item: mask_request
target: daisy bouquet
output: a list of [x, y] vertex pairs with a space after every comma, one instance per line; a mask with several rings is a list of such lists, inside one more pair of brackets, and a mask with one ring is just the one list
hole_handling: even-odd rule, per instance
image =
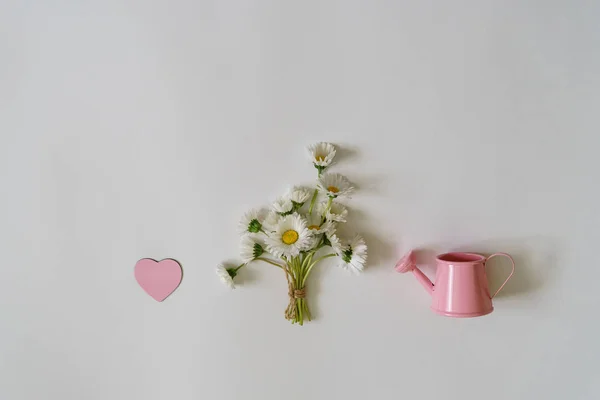
[[336, 154], [336, 149], [332, 144], [321, 142], [308, 147], [308, 153], [318, 175], [314, 190], [296, 186], [292, 187], [282, 196], [276, 199], [268, 211], [251, 210], [244, 215], [240, 223], [239, 229], [241, 236], [241, 263], [238, 267], [221, 265], [217, 269], [217, 274], [225, 284], [231, 288], [235, 288], [234, 280], [239, 270], [255, 262], [262, 262], [281, 269], [285, 276], [288, 288], [289, 303], [285, 311], [285, 317], [293, 323], [303, 324], [304, 320], [311, 320], [311, 314], [306, 299], [306, 282], [312, 270], [322, 261], [329, 258], [337, 258], [337, 264], [342, 268], [355, 273], [360, 273], [364, 268], [367, 257], [367, 247], [363, 239], [358, 235], [347, 241], [339, 239], [337, 231], [338, 224], [345, 223], [348, 215], [348, 209], [338, 200], [350, 197], [354, 189], [346, 177], [339, 174], [327, 172]]

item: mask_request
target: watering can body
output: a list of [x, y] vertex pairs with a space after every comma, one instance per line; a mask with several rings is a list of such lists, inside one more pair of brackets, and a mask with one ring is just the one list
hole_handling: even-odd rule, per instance
[[[504, 286], [512, 276], [514, 272], [514, 262], [508, 254], [502, 253], [497, 253], [487, 258], [481, 255], [473, 253], [448, 253], [439, 255], [435, 258], [437, 267], [435, 283], [431, 282], [427, 276], [416, 266], [415, 255], [411, 252], [397, 263], [396, 268], [397, 272], [407, 272], [412, 271], [416, 278], [430, 294], [432, 298], [431, 309], [438, 314], [451, 317], [474, 317], [486, 315], [493, 311], [492, 299]], [[496, 256], [504, 256], [509, 258], [512, 264], [512, 272], [499, 289], [491, 296], [489, 289], [486, 268], [487, 261]]]

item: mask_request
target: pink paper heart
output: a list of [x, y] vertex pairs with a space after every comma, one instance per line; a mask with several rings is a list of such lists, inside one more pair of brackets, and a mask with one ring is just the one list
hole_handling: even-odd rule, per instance
[[136, 279], [138, 283], [151, 297], [160, 302], [166, 299], [169, 295], [175, 291], [180, 284], [182, 279], [182, 269], [180, 264], [176, 261], [172, 259], [165, 259], [158, 262], [155, 260], [146, 258], [138, 261], [135, 266], [134, 273]]

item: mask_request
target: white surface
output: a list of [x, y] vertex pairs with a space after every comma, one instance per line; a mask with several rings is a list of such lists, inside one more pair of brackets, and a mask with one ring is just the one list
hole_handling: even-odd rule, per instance
[[[591, 2], [542, 2], [254, 1], [55, 1], [3, 1], [0, 7], [0, 152], [3, 267], [0, 285], [0, 399], [41, 399], [419, 399], [598, 399], [599, 307], [598, 225], [599, 53], [598, 5]], [[303, 147], [315, 140], [330, 140], [342, 148], [337, 171], [347, 174], [362, 189], [351, 203], [353, 226], [365, 234], [371, 249], [370, 269], [357, 278], [329, 265], [310, 284], [310, 304], [318, 320], [300, 328], [285, 322], [286, 291], [283, 276], [271, 267], [257, 264], [243, 274], [243, 286], [231, 293], [217, 281], [213, 267], [222, 260], [237, 260], [237, 218], [249, 206], [265, 204], [292, 183], [311, 183], [315, 172], [304, 158]], [[413, 246], [435, 250], [507, 251], [515, 255], [518, 269], [490, 316], [465, 321], [439, 317], [429, 312], [428, 296], [410, 275], [398, 275], [391, 269], [399, 255]], [[175, 257], [186, 271], [181, 288], [162, 304], [141, 292], [133, 277], [133, 266], [140, 257]], [[504, 272], [499, 264], [494, 279], [496, 286]]]

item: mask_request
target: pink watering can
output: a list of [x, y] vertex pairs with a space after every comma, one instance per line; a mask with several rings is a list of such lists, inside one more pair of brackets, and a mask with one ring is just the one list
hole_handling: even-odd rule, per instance
[[[435, 283], [431, 282], [429, 278], [417, 267], [415, 253], [411, 251], [397, 263], [395, 268], [398, 272], [405, 273], [411, 271], [432, 297], [431, 309], [438, 314], [451, 317], [474, 317], [486, 315], [493, 311], [492, 300], [505, 285], [512, 276], [515, 269], [514, 261], [511, 256], [505, 253], [497, 253], [487, 257], [473, 253], [456, 252], [437, 255], [436, 260], [437, 267]], [[485, 266], [490, 259], [497, 256], [505, 256], [512, 262], [512, 270], [509, 276], [494, 294], [490, 295]]]

